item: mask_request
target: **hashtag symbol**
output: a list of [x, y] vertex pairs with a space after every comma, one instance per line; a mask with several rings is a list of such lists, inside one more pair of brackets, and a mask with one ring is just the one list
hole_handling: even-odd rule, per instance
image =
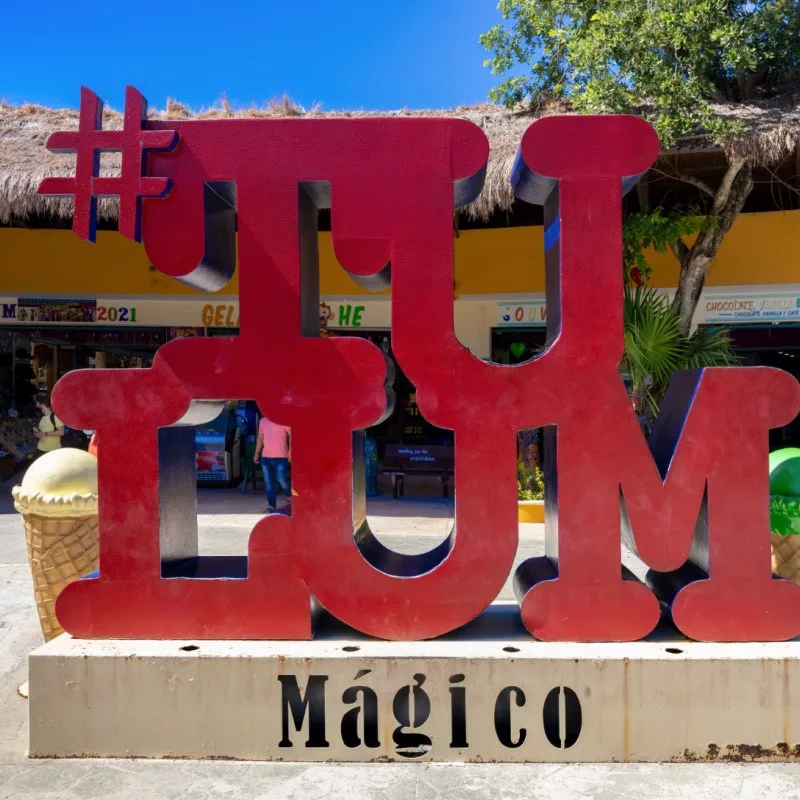
[[[45, 145], [51, 152], [76, 153], [75, 178], [45, 178], [37, 189], [40, 195], [74, 196], [73, 229], [78, 236], [93, 243], [96, 239], [97, 198], [119, 196], [119, 233], [134, 241], [141, 242], [140, 222], [142, 198], [164, 198], [169, 192], [172, 184], [168, 178], [146, 176], [147, 151], [171, 151], [176, 145], [179, 137], [175, 130], [147, 130], [146, 125], [147, 104], [140, 92], [129, 85], [126, 90], [123, 130], [119, 131], [102, 130], [103, 103], [94, 92], [82, 86], [78, 132], [53, 132]], [[119, 177], [98, 177], [100, 152], [121, 152], [121, 168]]]

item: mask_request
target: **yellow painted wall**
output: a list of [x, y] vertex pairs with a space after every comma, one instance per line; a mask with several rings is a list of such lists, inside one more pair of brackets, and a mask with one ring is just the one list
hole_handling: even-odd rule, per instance
[[[144, 249], [113, 232], [99, 232], [96, 246], [82, 241], [69, 230], [32, 230], [0, 228], [0, 295], [16, 296], [42, 293], [67, 296], [146, 295], [162, 296], [195, 294], [190, 288], [157, 272], [147, 261]], [[462, 295], [532, 293], [544, 291], [543, 254], [543, 233], [540, 227], [462, 231], [455, 241], [456, 265], [456, 293]], [[725, 239], [710, 276], [709, 285], [739, 285], [800, 283], [800, 211], [741, 215]], [[320, 234], [321, 292], [325, 295], [353, 296], [370, 294], [359, 288], [335, 261], [329, 233]], [[678, 266], [672, 254], [648, 254], [654, 268], [653, 285], [666, 288], [677, 285]], [[238, 282], [236, 276], [222, 294], [238, 294]]]
[[[740, 215], [724, 239], [710, 274], [708, 284], [714, 286], [800, 283], [800, 211]], [[678, 262], [671, 253], [659, 254], [650, 252], [649, 256], [654, 268], [654, 284], [659, 287], [667, 288], [677, 286], [679, 274]]]
[[[708, 285], [715, 286], [800, 283], [800, 211], [741, 215], [724, 240], [710, 274]], [[456, 241], [456, 285], [459, 294], [499, 294], [544, 292], [543, 247], [543, 229], [539, 227], [464, 231]], [[651, 284], [659, 288], [673, 288], [678, 285], [679, 264], [670, 252], [661, 254], [651, 250], [646, 254], [654, 269]]]

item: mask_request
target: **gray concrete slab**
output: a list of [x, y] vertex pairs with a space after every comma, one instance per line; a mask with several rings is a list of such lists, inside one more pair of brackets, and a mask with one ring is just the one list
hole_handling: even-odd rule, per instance
[[220, 762], [86, 761], [37, 761], [14, 765], [0, 765], [0, 798], [38, 798], [42, 800], [82, 800], [89, 798], [116, 800], [186, 800], [217, 800], [221, 798], [277, 800], [481, 800], [492, 797], [504, 800], [560, 800], [564, 798], [670, 798], [714, 800], [740, 798], [799, 798], [798, 768], [793, 765], [738, 764], [598, 765], [403, 765], [381, 764], [357, 765], [317, 765]]
[[[264, 798], [282, 800], [325, 798], [332, 800], [406, 800], [493, 798], [669, 798], [800, 797], [800, 765], [758, 764], [715, 764], [459, 765], [329, 764], [321, 765], [172, 761], [90, 760], [36, 761], [27, 760], [27, 702], [17, 695], [17, 687], [26, 677], [26, 655], [41, 642], [25, 548], [23, 528], [10, 500], [10, 484], [0, 484], [0, 798], [32, 798], [142, 800], [146, 798]], [[378, 536], [395, 549], [419, 553], [444, 538], [452, 518], [452, 502], [429, 497], [422, 502], [411, 497], [394, 502], [385, 497], [369, 502], [369, 519]], [[264, 508], [261, 493], [203, 491], [199, 494], [198, 513], [203, 551], [243, 553], [248, 531]], [[521, 526], [521, 542], [517, 560], [543, 552], [543, 527]], [[625, 563], [640, 574], [641, 563], [628, 556]], [[499, 597], [511, 599], [508, 583]]]

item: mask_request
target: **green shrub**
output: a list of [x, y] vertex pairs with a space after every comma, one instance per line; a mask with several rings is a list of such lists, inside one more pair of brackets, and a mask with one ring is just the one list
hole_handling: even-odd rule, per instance
[[544, 500], [544, 487], [542, 471], [537, 465], [531, 467], [526, 465], [524, 460], [521, 455], [518, 459], [517, 469], [518, 473], [518, 500], [523, 501]]

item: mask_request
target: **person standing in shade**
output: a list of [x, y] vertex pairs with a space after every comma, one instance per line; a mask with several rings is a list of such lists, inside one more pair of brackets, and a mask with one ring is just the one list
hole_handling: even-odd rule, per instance
[[263, 416], [258, 427], [258, 435], [255, 449], [254, 462], [261, 465], [263, 474], [268, 504], [268, 512], [273, 513], [277, 511], [277, 491], [279, 485], [288, 497], [292, 497], [288, 472], [290, 457], [290, 432], [288, 427], [275, 423]]
[[37, 456], [58, 449], [62, 448], [62, 439], [65, 433], [64, 424], [53, 412], [49, 396], [43, 396], [38, 399], [36, 404], [41, 416], [38, 427], [33, 433], [38, 440], [37, 447]]

